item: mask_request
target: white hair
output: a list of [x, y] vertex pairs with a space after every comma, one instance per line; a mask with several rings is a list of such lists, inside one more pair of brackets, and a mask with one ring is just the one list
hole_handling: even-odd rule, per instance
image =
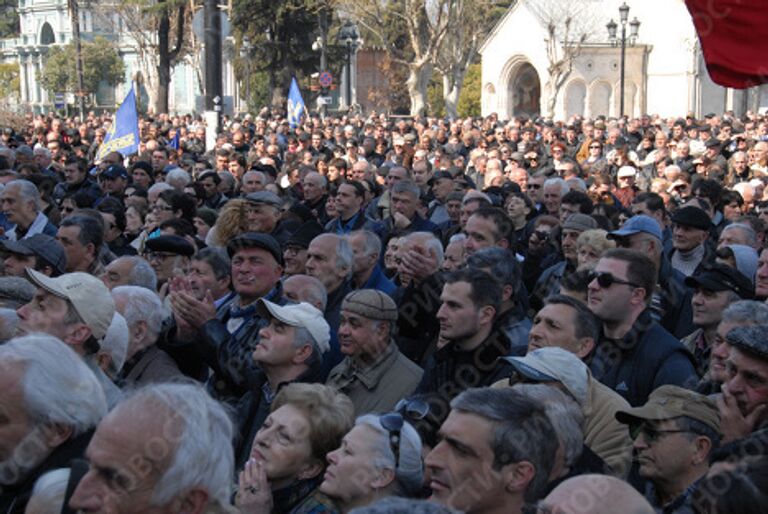
[[359, 236], [363, 238], [364, 248], [365, 255], [374, 255], [378, 258], [380, 256], [382, 248], [381, 240], [378, 235], [369, 230], [361, 229], [352, 232], [347, 237], [351, 244], [351, 238]]
[[172, 190], [175, 188], [169, 184], [165, 182], [159, 182], [154, 184], [148, 188], [148, 194], [152, 194], [156, 193], [159, 194], [167, 190]]
[[420, 232], [413, 232], [403, 237], [399, 244], [401, 245], [409, 243], [416, 242], [417, 240], [425, 246], [428, 253], [434, 253], [437, 263], [438, 268], [443, 265], [444, 257], [444, 250], [441, 242], [433, 233], [424, 231]]
[[104, 353], [110, 357], [111, 361], [108, 373], [111, 377], [115, 375], [123, 368], [128, 350], [130, 336], [129, 329], [125, 319], [119, 312], [115, 312], [111, 323], [101, 344], [100, 353]]
[[565, 195], [570, 191], [570, 187], [568, 183], [563, 179], [559, 177], [555, 177], [544, 180], [546, 181], [543, 184], [542, 189], [548, 187], [546, 186], [558, 185], [560, 189], [561, 196]]
[[189, 184], [192, 180], [189, 174], [184, 170], [180, 168], [173, 168], [166, 174], [165, 182], [174, 188], [181, 191], [185, 186]]
[[120, 297], [125, 300], [123, 315], [129, 328], [133, 328], [138, 322], [142, 321], [146, 322], [148, 332], [155, 340], [161, 331], [163, 321], [169, 314], [157, 293], [146, 288], [138, 286], [127, 285], [115, 287], [112, 291], [112, 295], [116, 303]]
[[196, 488], [205, 489], [211, 499], [211, 504], [228, 505], [231, 488], [231, 480], [234, 475], [233, 428], [230, 418], [222, 405], [208, 395], [204, 388], [195, 384], [166, 384], [152, 385], [142, 388], [115, 408], [114, 413], [133, 403], [143, 409], [159, 406], [164, 410], [170, 411], [170, 417], [179, 419], [173, 423], [183, 431], [177, 435], [165, 434], [176, 446], [171, 464], [155, 486], [152, 498], [153, 505], [164, 505], [181, 493]]
[[32, 494], [26, 507], [25, 513], [30, 514], [44, 514], [61, 512], [64, 503], [71, 470], [68, 468], [59, 468], [48, 472], [39, 477], [35, 483]]
[[13, 339], [0, 347], [0, 360], [10, 361], [24, 369], [22, 387], [27, 416], [39, 423], [57, 423], [71, 427], [76, 435], [86, 432], [97, 425], [107, 412], [107, 404], [103, 389], [97, 378], [82, 359], [71, 349], [57, 338], [46, 334], [33, 334]]
[[6, 183], [6, 189], [7, 189], [13, 186], [18, 188], [20, 199], [24, 201], [32, 201], [36, 212], [41, 211], [41, 199], [39, 191], [36, 185], [30, 181], [23, 179], [15, 179]]
[[462, 233], [455, 233], [457, 234], [452, 235], [449, 240], [449, 244], [461, 242], [466, 240], [467, 238], [466, 234]]
[[420, 489], [423, 481], [422, 444], [418, 433], [409, 422], [404, 420], [400, 431], [399, 454], [398, 464], [396, 468], [396, 458], [390, 443], [390, 432], [382, 426], [379, 415], [367, 414], [356, 418], [355, 426], [366, 425], [376, 432], [377, 440], [370, 445], [376, 453], [373, 464], [380, 468], [394, 469], [397, 485], [403, 495], [409, 496]]

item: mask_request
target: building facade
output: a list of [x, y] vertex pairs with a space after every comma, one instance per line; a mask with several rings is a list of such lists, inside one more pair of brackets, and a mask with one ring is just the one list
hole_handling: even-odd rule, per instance
[[[553, 19], [562, 38], [564, 20], [571, 14], [573, 21], [570, 40], [583, 32], [587, 37], [573, 62], [572, 71], [555, 96], [554, 119], [566, 119], [573, 115], [588, 116], [619, 116], [621, 99], [620, 77], [621, 49], [609, 43], [606, 25], [611, 18], [618, 22], [620, 0], [518, 0], [490, 33], [480, 50], [482, 61], [482, 115], [498, 113], [500, 118], [507, 119], [516, 115], [546, 114], [552, 89], [548, 87], [550, 62], [546, 41], [548, 37], [547, 23]], [[693, 111], [698, 117], [709, 112], [733, 111], [736, 115], [768, 108], [768, 85], [739, 91], [714, 85], [707, 72], [694, 27], [683, 0], [626, 0], [630, 8], [629, 18], [640, 21], [639, 36], [632, 46], [627, 46], [625, 59], [624, 114], [632, 116], [648, 113], [674, 117]]]

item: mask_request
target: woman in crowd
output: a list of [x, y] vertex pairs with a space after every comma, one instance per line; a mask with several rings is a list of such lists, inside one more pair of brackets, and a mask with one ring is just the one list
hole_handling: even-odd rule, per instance
[[344, 436], [341, 446], [327, 456], [328, 466], [319, 490], [334, 500], [341, 513], [345, 514], [355, 508], [362, 507], [388, 496], [417, 496], [422, 488], [423, 473], [421, 441], [417, 432], [399, 413], [390, 413], [381, 416], [369, 414], [359, 417], [351, 431]]
[[226, 247], [228, 241], [240, 234], [248, 231], [247, 201], [243, 199], [231, 199], [221, 208], [215, 224], [208, 232], [206, 239], [206, 244], [224, 247]]
[[616, 247], [615, 242], [607, 238], [607, 231], [599, 229], [595, 229], [582, 232], [577, 239], [578, 270], [593, 269], [596, 265], [603, 253], [608, 250]]
[[255, 436], [251, 451], [251, 457], [240, 474], [236, 501], [236, 505], [241, 513], [264, 513], [287, 514], [337, 512], [332, 501], [317, 491], [326, 467], [326, 455], [339, 445], [343, 435], [352, 427], [353, 407], [348, 397], [332, 388], [319, 384], [293, 383], [282, 388], [272, 404], [270, 414]]

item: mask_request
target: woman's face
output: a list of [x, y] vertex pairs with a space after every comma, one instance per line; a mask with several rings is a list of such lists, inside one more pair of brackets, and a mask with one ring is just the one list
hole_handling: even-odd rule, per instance
[[298, 479], [307, 479], [318, 475], [323, 469], [322, 463], [313, 458], [309, 440], [310, 422], [302, 411], [290, 404], [285, 404], [270, 414], [255, 436], [251, 451], [250, 457], [264, 463], [267, 477], [273, 488], [279, 488], [291, 483]]
[[736, 201], [732, 201], [724, 206], [723, 211], [724, 217], [728, 220], [733, 220], [738, 217], [742, 215], [741, 206]]
[[199, 237], [204, 241], [211, 227], [209, 227], [200, 217], [194, 217], [193, 223], [196, 229], [198, 237]]
[[376, 453], [372, 445], [373, 441], [378, 440], [378, 434], [370, 427], [366, 425], [357, 425], [343, 439], [340, 448], [328, 454], [327, 459], [328, 464], [323, 481], [320, 486], [321, 492], [344, 503], [350, 503], [357, 499], [364, 498], [372, 492], [380, 472], [374, 464]]
[[136, 234], [140, 232], [143, 228], [143, 224], [140, 216], [137, 210], [133, 207], [129, 207], [126, 211], [126, 233]]
[[398, 250], [398, 238], [393, 238], [388, 242], [384, 258], [385, 267], [388, 269], [395, 269], [397, 265], [396, 262], [396, 258]]
[[158, 224], [162, 223], [175, 217], [172, 207], [164, 200], [160, 198], [158, 198], [154, 205], [152, 209], [155, 219]]
[[600, 258], [600, 253], [594, 247], [584, 244], [579, 246], [577, 251], [578, 265], [578, 270], [587, 269], [593, 269]]

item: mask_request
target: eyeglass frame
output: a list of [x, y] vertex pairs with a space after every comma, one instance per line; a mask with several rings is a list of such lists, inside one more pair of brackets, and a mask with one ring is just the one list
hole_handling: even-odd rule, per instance
[[390, 412], [379, 416], [378, 420], [381, 425], [388, 433], [390, 448], [392, 451], [395, 458], [395, 472], [398, 468], [400, 459], [400, 450], [401, 432], [405, 421], [403, 416], [398, 412]]
[[[602, 272], [592, 271], [587, 275], [588, 283], [591, 283], [596, 280], [599, 286], [603, 289], [608, 289], [614, 284], [627, 285], [637, 289], [643, 287], [633, 282], [617, 278], [611, 272]], [[607, 277], [608, 283], [605, 284], [601, 277]]]
[[695, 433], [689, 429], [663, 430], [656, 429], [644, 421], [630, 426], [629, 430], [630, 432], [630, 436], [633, 441], [642, 435], [644, 439], [649, 445], [658, 442], [663, 436], [676, 433]]

